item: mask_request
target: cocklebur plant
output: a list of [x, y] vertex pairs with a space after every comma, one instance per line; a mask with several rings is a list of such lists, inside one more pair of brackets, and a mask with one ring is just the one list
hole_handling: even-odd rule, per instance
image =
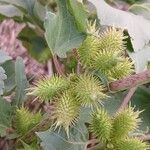
[[[56, 128], [64, 128], [69, 138], [70, 127], [75, 127], [79, 119], [79, 114], [83, 107], [88, 107], [94, 111], [103, 101], [103, 100], [107, 98], [105, 90], [105, 87], [98, 78], [89, 71], [88, 73], [84, 73], [80, 75], [75, 75], [78, 77], [70, 77], [54, 76], [50, 78], [51, 79], [46, 78], [37, 82], [33, 88], [29, 89], [30, 90], [29, 94], [36, 96], [40, 100], [47, 103], [49, 102], [54, 104], [54, 108], [53, 113], [54, 122], [53, 126]], [[91, 34], [86, 37], [82, 44], [77, 51], [80, 59], [81, 64], [87, 69], [98, 70], [105, 74], [110, 79], [119, 79], [128, 75], [129, 75], [132, 70], [132, 64], [129, 59], [124, 56], [125, 45], [124, 40], [125, 38], [122, 31], [114, 28], [107, 28], [105, 32], [100, 33], [99, 28], [94, 34], [94, 30], [91, 26]], [[132, 118], [123, 114], [122, 115], [124, 119], [119, 120], [120, 114], [113, 119], [109, 117], [105, 109], [100, 108], [93, 113], [93, 119], [90, 126], [91, 132], [95, 134], [101, 143], [106, 143], [106, 148], [110, 149], [116, 146], [117, 149], [121, 149], [120, 146], [121, 141], [115, 141], [116, 137], [119, 137], [119, 133], [126, 138], [128, 137], [127, 133], [133, 128], [135, 128], [134, 124], [130, 123], [125, 130], [121, 128], [122, 124], [127, 126], [126, 121], [130, 122]], [[36, 114], [33, 115], [26, 110], [21, 108], [21, 111], [19, 110], [16, 111], [16, 129], [19, 134], [24, 134], [40, 121], [36, 121]], [[136, 141], [125, 139], [126, 143], [133, 143]], [[122, 148], [126, 148], [125, 146]]]
[[92, 116], [92, 120], [90, 125], [90, 129], [91, 131], [103, 145], [104, 145], [105, 149], [114, 150], [146, 150], [149, 148], [147, 144], [136, 138], [131, 136], [129, 133], [134, 132], [137, 128], [138, 130], [140, 120], [139, 116], [140, 112], [138, 111], [134, 111], [134, 108], [133, 108], [129, 106], [129, 107], [122, 111], [117, 113], [116, 114], [114, 117], [110, 117], [107, 112], [107, 111], [102, 108], [97, 110], [98, 111], [93, 112]]
[[[95, 29], [95, 34], [93, 33], [94, 29], [91, 26], [91, 33], [83, 42], [77, 51], [78, 57], [79, 55], [79, 60], [83, 66], [83, 70], [81, 74], [72, 73], [67, 76], [61, 76], [59, 77], [55, 75], [48, 79], [41, 80], [35, 84], [35, 86], [29, 89], [29, 94], [33, 94], [35, 96], [43, 102], [49, 102], [54, 105], [54, 109], [52, 113], [53, 119], [53, 123], [52, 128], [54, 131], [58, 128], [59, 132], [63, 128], [66, 132], [68, 139], [70, 136], [71, 128], [75, 128], [80, 118], [80, 113], [83, 108], [88, 108], [92, 110], [91, 121], [89, 125], [89, 130], [103, 145], [105, 149], [111, 150], [131, 149], [136, 150], [136, 148], [140, 150], [147, 150], [148, 146], [140, 140], [128, 135], [137, 129], [140, 121], [139, 116], [139, 112], [135, 112], [133, 108], [129, 107], [123, 111], [117, 113], [112, 117], [109, 116], [107, 111], [103, 107], [103, 103], [108, 97], [107, 87], [100, 80], [94, 73], [93, 75], [93, 70], [102, 72], [110, 81], [120, 79], [131, 74], [133, 71], [133, 64], [128, 57], [125, 56], [125, 45], [123, 31], [114, 28], [109, 28], [102, 32], [102, 33]], [[123, 149], [121, 143], [123, 143]]]
[[55, 128], [63, 126], [65, 130], [68, 136], [69, 136], [69, 127], [73, 125], [75, 125], [75, 124], [77, 121], [79, 115], [80, 109], [80, 104], [78, 98], [73, 96], [73, 95], [70, 91], [66, 91], [61, 95], [63, 96], [58, 97], [55, 103], [55, 109], [53, 113], [54, 113], [53, 115], [56, 120], [55, 121]]
[[36, 82], [34, 87], [29, 89], [29, 91], [32, 91], [27, 94], [32, 95], [33, 95], [37, 97], [41, 100], [45, 101], [49, 101], [55, 96], [59, 93], [64, 91], [64, 90], [68, 88], [69, 85], [66, 79], [61, 77], [57, 75], [56, 75], [51, 78], [50, 79], [46, 78], [39, 80], [37, 83]]
[[148, 150], [149, 148], [149, 146], [145, 143], [144, 143], [138, 139], [136, 138], [127, 138], [122, 140], [121, 140], [118, 142], [117, 142], [115, 146], [116, 150]]
[[[83, 68], [82, 73], [79, 74], [71, 73], [65, 76], [57, 75], [54, 74], [52, 77], [48, 78], [47, 77], [36, 82], [32, 87], [28, 89], [28, 95], [32, 95], [35, 96], [35, 99], [42, 103], [48, 103], [54, 107], [51, 111], [52, 117], [51, 131], [52, 130], [55, 132], [64, 129], [68, 139], [70, 138], [71, 133], [71, 129], [76, 127], [80, 119], [80, 113], [83, 108], [88, 108], [93, 112], [91, 116], [91, 122], [86, 125], [89, 129], [89, 133], [92, 133], [104, 147], [104, 149], [111, 150], [124, 150], [133, 148], [133, 150], [147, 150], [148, 148], [147, 144], [134, 137], [131, 136], [133, 132], [137, 129], [140, 121], [139, 116], [139, 112], [135, 112], [133, 108], [129, 107], [129, 108], [117, 113], [112, 117], [109, 116], [107, 111], [103, 107], [103, 103], [108, 97], [107, 88], [99, 78], [94, 74], [93, 75], [93, 70], [99, 70], [105, 74], [110, 80], [118, 79], [122, 78], [131, 73], [132, 69], [132, 62], [130, 62], [129, 58], [125, 58], [124, 53], [125, 48], [124, 43], [124, 39], [121, 34], [117, 29], [111, 28], [104, 33], [100, 36], [90, 35], [83, 42], [81, 46], [77, 51]], [[27, 135], [29, 131], [35, 130], [38, 125], [43, 121], [40, 112], [34, 114], [30, 112], [26, 109], [22, 107], [16, 110], [16, 116], [14, 121], [14, 125], [17, 133], [21, 136]], [[117, 38], [114, 42], [112, 36], [116, 37], [115, 36], [119, 37], [118, 34], [120, 35], [120, 40], [119, 43]], [[86, 54], [87, 49], [90, 51]], [[107, 46], [107, 41], [109, 42], [108, 47]], [[50, 124], [50, 121], [45, 123]], [[35, 137], [35, 134], [30, 137]], [[110, 42], [113, 41], [111, 46]], [[109, 36], [106, 38], [104, 37]]]
[[[104, 147], [104, 149], [111, 150], [125, 150], [129, 149], [138, 150], [147, 150], [148, 148], [147, 144], [132, 136], [132, 132], [138, 129], [138, 125], [140, 121], [139, 116], [139, 112], [135, 112], [133, 108], [129, 107], [129, 108], [117, 113], [111, 117], [108, 114], [107, 110], [103, 108], [103, 104], [108, 97], [108, 91], [106, 85], [103, 85], [103, 82], [92, 72], [98, 70], [104, 74], [110, 81], [120, 79], [125, 77], [129, 75], [133, 72], [133, 64], [129, 58], [125, 54], [126, 47], [125, 42], [126, 37], [124, 37], [122, 30], [108, 27], [106, 31], [100, 32], [100, 29], [95, 30], [96, 26], [91, 24], [91, 28], [89, 28], [89, 33], [85, 39], [77, 50], [78, 57], [81, 64], [83, 68], [82, 73], [78, 74], [73, 73], [66, 75], [68, 76], [54, 75], [49, 78], [45, 78], [36, 82], [34, 86], [29, 89], [28, 95], [32, 95], [36, 97], [36, 99], [44, 103], [48, 103], [53, 106], [52, 115], [52, 120], [51, 131], [56, 132], [64, 129], [69, 140], [72, 128], [75, 128], [78, 123], [80, 119], [80, 114], [84, 108], [88, 108], [93, 111], [91, 116], [92, 120], [85, 125], [89, 128], [89, 133], [92, 133]], [[22, 119], [19, 123], [25, 124]], [[22, 117], [25, 116], [22, 111]], [[18, 124], [18, 129], [21, 128]]]
[[84, 74], [79, 76], [77, 81], [74, 85], [73, 89], [75, 94], [76, 94], [76, 96], [79, 100], [82, 106], [87, 106], [92, 107], [93, 105], [97, 105], [98, 101], [100, 104], [105, 98], [106, 100], [107, 96], [104, 92], [104, 87], [97, 78], [89, 74]]
[[[58, 90], [60, 89], [55, 88], [58, 82], [59, 81], [53, 79], [58, 77], [54, 76], [47, 80], [49, 81], [44, 80], [40, 80], [34, 87], [29, 89], [29, 94], [33, 94], [39, 99], [43, 102], [47, 102], [47, 100], [51, 98], [51, 99], [50, 103], [54, 103], [54, 109], [53, 113], [54, 123], [55, 128], [63, 126], [69, 136], [69, 127], [75, 125], [78, 119], [79, 114], [82, 107], [88, 107], [92, 108], [97, 107], [99, 103], [102, 104], [103, 102], [108, 96], [103, 92], [105, 88], [104, 87], [97, 78], [92, 75], [85, 73], [80, 75], [72, 74], [71, 74], [63, 79], [63, 77], [59, 77], [65, 82], [61, 82], [62, 87], [65, 87], [65, 89], [59, 91], [54, 94], [52, 99], [51, 92], [54, 90], [49, 91], [49, 89], [53, 89]], [[68, 86], [66, 89], [66, 82]], [[45, 94], [47, 98], [45, 100]], [[47, 84], [49, 83], [54, 83], [52, 84]], [[38, 95], [40, 94], [41, 96]]]
[[18, 108], [16, 111], [14, 122], [14, 125], [18, 134], [20, 135], [24, 135], [26, 133], [41, 121], [42, 117], [41, 113], [39, 112], [35, 113], [35, 114], [31, 112], [26, 108], [24, 107], [20, 107], [22, 108]]
[[96, 52], [97, 54], [98, 48], [98, 43], [99, 45], [98, 40], [98, 38], [92, 35], [89, 35], [84, 41], [78, 50], [78, 54], [80, 58], [80, 63], [81, 61], [82, 65], [89, 67], [91, 67], [95, 54]]
[[100, 45], [99, 46], [101, 50], [108, 49], [106, 48], [111, 49], [108, 51], [112, 51], [116, 53], [116, 52], [120, 52], [124, 51], [126, 47], [125, 48], [125, 43], [127, 42], [123, 41], [128, 37], [124, 36], [123, 30], [114, 28], [115, 27], [109, 27], [107, 28], [105, 29], [107, 30], [102, 31], [99, 35], [101, 39], [99, 42]]
[[95, 31], [97, 36], [93, 35], [89, 35], [83, 42], [81, 46], [80, 46], [78, 50], [78, 54], [80, 58], [81, 64], [86, 67], [90, 69], [97, 70], [101, 72], [108, 77], [108, 79], [112, 80], [116, 79], [120, 79], [131, 74], [133, 71], [133, 63], [127, 58], [125, 58], [125, 41], [124, 41], [126, 37], [123, 35], [123, 31], [118, 29], [115, 29], [114, 27], [110, 27], [105, 30], [107, 31], [100, 32], [98, 35], [96, 28]]
[[113, 125], [112, 136], [114, 138], [125, 138], [127, 137], [129, 132], [131, 132], [135, 130], [139, 127], [141, 120], [139, 117], [140, 112], [138, 111], [134, 111], [134, 108], [130, 107], [127, 109], [126, 109], [123, 111], [116, 113], [115, 117], [114, 117], [112, 125]]
[[[89, 150], [93, 149], [108, 150], [147, 150], [148, 146], [143, 141], [141, 137], [137, 137], [138, 133], [133, 133], [138, 129], [140, 120], [138, 116], [139, 112], [130, 107], [117, 113], [111, 117], [108, 112], [115, 109], [113, 103], [118, 104], [118, 97], [113, 101], [113, 96], [121, 94], [117, 94], [111, 93], [117, 91], [113, 83], [118, 83], [118, 85], [123, 82], [129, 84], [130, 82], [133, 86], [127, 86], [122, 89], [129, 89], [135, 85], [129, 81], [136, 81], [126, 77], [133, 73], [133, 65], [126, 52], [126, 44], [127, 40], [122, 29], [111, 27], [106, 28], [102, 31], [97, 22], [89, 22], [86, 33], [86, 21], [92, 19], [89, 13], [90, 19], [86, 16], [83, 5], [84, 1], [70, 0], [55, 0], [55, 9], [53, 13], [48, 5], [45, 7], [46, 3], [36, 0], [32, 3], [18, 2], [15, 0], [11, 3], [11, 7], [16, 8], [22, 12], [21, 6], [23, 9], [22, 19], [28, 20], [27, 24], [33, 28], [37, 33], [38, 37], [32, 34], [32, 36], [26, 35], [21, 35], [22, 40], [27, 38], [27, 40], [35, 51], [28, 50], [41, 62], [41, 58], [43, 63], [48, 63], [47, 67], [45, 68], [49, 75], [54, 74], [53, 76], [44, 78], [36, 82], [35, 85], [28, 89], [29, 102], [26, 103], [24, 98], [25, 94], [24, 90], [28, 86], [24, 86], [25, 78], [22, 69], [17, 70], [23, 66], [19, 61], [15, 67], [17, 77], [13, 78], [14, 84], [10, 91], [16, 87], [12, 95], [16, 94], [11, 103], [0, 100], [1, 111], [0, 126], [0, 134], [11, 139], [14, 138], [15, 148], [11, 149], [19, 149], [24, 147], [24, 150], [33, 149], [28, 145], [33, 145], [34, 149], [49, 149], [64, 150], [68, 149], [81, 150], [85, 149]], [[137, 37], [147, 40], [148, 36], [143, 37], [138, 30], [140, 28], [134, 28], [137, 30], [130, 29], [129, 36], [131, 31], [137, 31]], [[52, 52], [50, 56], [47, 55], [47, 50]], [[113, 102], [106, 101], [109, 96]], [[4, 131], [14, 133], [10, 136]], [[5, 108], [3, 111], [3, 105], [8, 109], [5, 114]], [[15, 115], [11, 125], [12, 114]], [[46, 19], [43, 27], [43, 21], [46, 14]], [[144, 32], [142, 25], [139, 30]], [[45, 54], [42, 49], [47, 49]], [[40, 53], [35, 52], [41, 49]], [[123, 22], [120, 18], [118, 22]], [[72, 74], [72, 68], [75, 73]], [[13, 113], [9, 111], [12, 108]], [[96, 0], [100, 2], [104, 0]], [[16, 109], [13, 111], [14, 105]], [[5, 145], [8, 144], [7, 139]], [[128, 20], [123, 20], [124, 23]], [[53, 60], [48, 60], [50, 57]], [[37, 134], [41, 141], [36, 136]], [[143, 102], [141, 97], [141, 103]], [[110, 107], [107, 106], [107, 102]], [[10, 81], [9, 79], [6, 84]], [[8, 4], [6, 3], [4, 7]], [[32, 83], [30, 79], [28, 80]], [[9, 117], [9, 122], [7, 121]], [[0, 143], [1, 150], [1, 142]]]
[[94, 112], [93, 111], [92, 118], [92, 119], [90, 127], [91, 132], [95, 135], [96, 135], [96, 137], [103, 143], [107, 143], [105, 142], [109, 141], [110, 136], [112, 128], [112, 124], [111, 121], [112, 123], [111, 119], [106, 111], [106, 109], [105, 111], [102, 107], [102, 109], [99, 109]]

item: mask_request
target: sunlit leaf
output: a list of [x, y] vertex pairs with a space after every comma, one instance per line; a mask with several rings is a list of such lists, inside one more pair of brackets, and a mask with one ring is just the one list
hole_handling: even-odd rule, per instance
[[94, 4], [97, 9], [98, 18], [100, 19], [100, 23], [101, 25], [114, 26], [118, 28], [127, 29], [129, 34], [131, 38], [132, 46], [133, 44], [134, 51], [138, 51], [142, 49], [143, 47], [149, 43], [150, 39], [150, 30], [149, 25], [150, 27], [150, 22], [146, 19], [141, 16], [136, 15], [130, 12], [126, 12], [121, 10], [119, 10], [110, 6], [103, 0], [87, 0]]

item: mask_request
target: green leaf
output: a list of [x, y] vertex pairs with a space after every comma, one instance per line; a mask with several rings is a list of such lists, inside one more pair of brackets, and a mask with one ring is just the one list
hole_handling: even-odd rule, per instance
[[5, 71], [1, 66], [0, 69], [0, 95], [3, 95], [4, 87], [4, 81], [7, 77], [5, 73]]
[[150, 1], [147, 2], [139, 4], [133, 4], [130, 8], [129, 6], [129, 11], [137, 15], [143, 16], [145, 18], [149, 20], [150, 20]]
[[149, 43], [150, 37], [150, 30], [149, 25], [150, 27], [150, 22], [146, 19], [140, 16], [134, 14], [130, 12], [126, 12], [121, 10], [116, 9], [110, 6], [103, 0], [89, 0], [90, 2], [94, 4], [97, 9], [98, 19], [99, 17], [101, 25], [114, 26], [118, 28], [120, 28], [127, 29], [129, 34], [131, 38], [132, 46], [133, 44], [134, 51], [137, 51], [141, 49], [146, 45]]
[[44, 21], [46, 16], [46, 10], [44, 6], [39, 3], [41, 2], [35, 1], [35, 4], [33, 10], [34, 15], [40, 19], [42, 21]]
[[[33, 11], [35, 3], [37, 0], [0, 0], [0, 3], [2, 3], [6, 5], [7, 6], [13, 6], [13, 9], [16, 9], [18, 12], [18, 9], [20, 13], [21, 11], [22, 15], [21, 16], [25, 15], [24, 14], [23, 11], [24, 13], [23, 9], [26, 10], [27, 10], [27, 12], [31, 15], [33, 15]], [[7, 17], [11, 17], [13, 16], [9, 16]]]
[[0, 124], [0, 136], [3, 137], [7, 134], [6, 131], [8, 127], [4, 125]]
[[9, 5], [5, 4], [1, 5], [0, 6], [0, 14], [1, 14], [7, 17], [17, 17], [15, 16], [20, 17], [22, 18], [23, 17], [23, 13], [16, 7], [10, 4]]
[[16, 89], [16, 93], [15, 98], [13, 102], [13, 104], [17, 106], [21, 106], [22, 104], [25, 100], [25, 93], [26, 95], [25, 89], [27, 88], [28, 84], [24, 69], [25, 67], [23, 63], [23, 59], [20, 57], [18, 57], [15, 63], [15, 75]]
[[57, 129], [57, 131], [48, 130], [44, 132], [39, 132], [36, 134], [40, 137], [41, 141], [42, 139], [41, 146], [44, 150], [85, 150], [87, 145], [87, 141], [84, 141], [82, 136], [83, 135], [78, 133], [80, 132], [76, 130], [72, 131], [72, 133], [69, 138], [69, 140], [66, 136], [66, 132], [64, 130], [60, 130], [59, 134]]
[[[37, 35], [33, 29], [25, 27], [27, 28], [24, 28], [22, 32], [21, 31], [19, 39], [23, 42], [24, 48], [25, 46], [28, 51], [29, 55], [41, 63], [47, 63], [47, 62], [52, 56], [47, 44], [46, 40], [42, 37], [38, 36]], [[29, 35], [30, 33], [30, 37]]]
[[27, 41], [24, 40], [24, 46], [28, 49], [29, 55], [41, 63], [46, 63], [51, 57], [51, 53], [48, 47], [47, 48], [47, 44], [45, 40], [41, 37], [36, 36], [34, 37], [28, 37]]
[[41, 150], [39, 149], [37, 143], [35, 146], [35, 143], [32, 143], [32, 145], [29, 145], [22, 141], [21, 142], [24, 148], [22, 149], [16, 149], [19, 150]]
[[[5, 75], [5, 71], [0, 65], [0, 95], [2, 95], [4, 90], [4, 80], [8, 79], [7, 78], [6, 73]], [[11, 59], [11, 57], [10, 57], [6, 54], [7, 53], [1, 50], [0, 51], [0, 64], [1, 64]]]
[[149, 60], [150, 62], [150, 46], [148, 46], [150, 45], [146, 46], [142, 49], [136, 52], [131, 52], [133, 53], [128, 52], [129, 55], [133, 61], [135, 66], [135, 70], [137, 74], [138, 73], [144, 71], [144, 70], [149, 68], [147, 68], [148, 62]]
[[84, 5], [80, 2], [79, 2], [76, 0], [70, 0], [68, 1], [69, 5], [69, 9], [71, 13], [75, 18], [76, 24], [78, 28], [78, 30], [82, 32], [86, 32], [87, 24], [87, 19], [88, 17], [87, 12], [84, 7]]
[[147, 65], [148, 71], [150, 68], [150, 61], [148, 61]]
[[83, 107], [80, 112], [79, 117], [80, 121], [78, 121], [83, 123], [81, 124], [90, 123], [91, 122], [91, 118], [92, 116], [91, 115], [93, 111], [90, 107]]
[[14, 89], [16, 85], [15, 80], [15, 66], [13, 61], [8, 61], [6, 62], [1, 65], [5, 71], [6, 76], [7, 74], [7, 78], [8, 79], [4, 80], [5, 89], [4, 92], [5, 95], [10, 94], [10, 92]]
[[66, 57], [66, 52], [73, 49], [73, 48], [77, 48], [81, 43], [85, 37], [86, 36], [78, 31], [77, 31], [74, 18], [69, 12], [67, 2], [64, 0], [57, 0], [58, 8], [59, 6], [59, 11], [56, 15], [50, 12], [47, 12], [47, 15], [45, 23], [45, 29], [46, 31], [45, 36], [50, 49], [55, 55], [55, 53], [60, 57]]
[[[135, 64], [136, 72], [140, 72], [146, 69], [147, 69], [148, 62], [150, 59], [150, 46], [148, 45], [149, 46], [145, 46], [144, 48], [137, 52], [133, 53], [129, 53], [130, 56], [133, 60]], [[147, 19], [150, 20], [150, 1], [146, 1], [148, 2], [136, 4], [132, 5], [129, 9], [129, 11], [133, 12], [134, 14], [142, 16]], [[144, 27], [144, 24], [143, 25]]]
[[28, 11], [30, 15], [33, 15], [33, 11], [35, 3], [37, 0], [25, 0], [26, 6]]
[[135, 106], [135, 109], [140, 110], [145, 110], [140, 114], [141, 120], [142, 118], [142, 123], [140, 127], [141, 130], [146, 131], [148, 126], [149, 128], [150, 126], [150, 115], [149, 117], [150, 111], [150, 88], [143, 87], [139, 87], [136, 91], [134, 95], [131, 99], [132, 106]]
[[[120, 105], [121, 105], [122, 101], [127, 93], [127, 91], [123, 91], [125, 92], [120, 92], [114, 93], [107, 95], [110, 97], [104, 101], [103, 100], [103, 104], [102, 102], [103, 106], [101, 106], [101, 104], [98, 106], [100, 107], [104, 107], [112, 117], [116, 112]], [[91, 115], [94, 110], [88, 107], [84, 108], [82, 108], [79, 116], [80, 121], [79, 122], [83, 124], [84, 123], [90, 123], [91, 121]]]
[[104, 108], [108, 111], [110, 115], [114, 115], [120, 106], [124, 98], [127, 93], [127, 91], [123, 92], [121, 92], [113, 93], [108, 96], [110, 96], [106, 101], [105, 99], [103, 106], [104, 104]]
[[7, 61], [11, 59], [11, 57], [7, 55], [7, 53], [1, 50], [0, 51], [0, 64], [5, 63], [3, 62]]
[[14, 109], [11, 105], [10, 103], [3, 99], [2, 98], [1, 96], [0, 98], [0, 136], [4, 136], [6, 135], [6, 131], [10, 126], [11, 128], [12, 114]]
[[0, 0], [0, 2], [7, 3], [5, 4], [10, 4], [21, 7], [26, 8], [26, 2], [25, 1], [27, 0]]
[[[141, 0], [122, 0], [121, 1], [131, 4], [133, 4], [139, 1], [143, 1]], [[124, 4], [124, 3], [123, 2], [123, 4]], [[119, 1], [120, 1], [120, 0], [119, 0]]]
[[[133, 53], [131, 53], [129, 52], [130, 57], [131, 57], [135, 64], [135, 68], [137, 73], [142, 71], [149, 68], [147, 68], [148, 64], [148, 63], [150, 59], [150, 46], [148, 45], [149, 46], [145, 46], [144, 48], [137, 52]], [[150, 20], [150, 1], [147, 1], [147, 2], [139, 4], [135, 4], [130, 7], [129, 10], [130, 11], [137, 15], [143, 16], [145, 18], [149, 20]], [[143, 25], [144, 27], [144, 24]]]
[[[142, 120], [142, 123], [140, 127], [140, 130], [146, 131], [148, 129], [146, 128], [150, 126], [150, 119], [149, 115], [150, 109], [150, 88], [143, 87], [139, 87], [136, 91], [132, 98], [131, 99], [131, 104], [134, 108], [135, 106], [135, 110], [140, 110], [140, 111], [144, 110], [145, 111], [141, 113], [140, 116]], [[128, 91], [124, 91], [126, 92], [119, 92], [115, 94], [110, 95], [111, 97], [107, 100], [104, 102], [104, 108], [108, 111], [110, 115], [114, 115], [120, 106], [122, 102]]]
[[95, 70], [94, 75], [98, 77], [103, 84], [109, 88], [109, 81], [106, 75], [100, 71], [96, 71]]

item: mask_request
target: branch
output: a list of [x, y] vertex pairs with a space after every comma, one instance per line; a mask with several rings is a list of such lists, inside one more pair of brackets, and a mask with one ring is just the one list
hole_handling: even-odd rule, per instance
[[50, 78], [53, 74], [53, 71], [52, 60], [49, 60], [47, 64], [48, 75]]
[[128, 93], [125, 97], [118, 110], [119, 111], [123, 110], [124, 109], [125, 109], [128, 104], [128, 102], [129, 102], [131, 98], [134, 94], [137, 88], [138, 87], [134, 87], [130, 89]]
[[92, 139], [88, 141], [87, 145], [91, 145], [91, 144], [95, 145], [95, 144], [99, 143], [99, 140], [95, 139]]
[[79, 75], [81, 71], [81, 65], [79, 61], [77, 64], [76, 73]]
[[118, 81], [111, 82], [109, 86], [110, 86], [110, 90], [113, 91], [120, 91], [128, 89], [130, 89], [136, 86], [145, 84], [150, 82], [150, 71], [148, 70], [141, 73], [132, 75], [128, 77], [121, 80], [116, 80]]
[[2, 139], [2, 142], [0, 144], [0, 149], [5, 150], [9, 150], [8, 146], [8, 142], [6, 138]]
[[146, 134], [148, 135], [145, 135], [138, 137], [140, 140], [145, 141], [150, 141], [150, 134]]
[[[146, 134], [148, 135], [145, 135], [138, 137], [138, 139], [144, 142], [146, 141], [150, 141], [150, 134]], [[99, 149], [99, 145], [96, 145], [94, 146], [86, 149], [89, 150], [98, 150]], [[96, 139], [92, 139], [94, 140], [90, 140], [89, 143], [90, 143], [94, 142], [95, 144]]]
[[99, 149], [99, 145], [96, 145], [94, 146], [86, 149], [89, 150], [98, 150]]
[[88, 150], [98, 150], [98, 146], [99, 140], [95, 139], [92, 139], [88, 141], [87, 146], [91, 146], [88, 148], [86, 149]]
[[52, 124], [52, 119], [51, 114], [46, 114], [48, 115], [44, 117], [46, 118], [42, 118], [44, 119], [38, 124], [30, 130], [24, 135], [17, 140], [17, 142], [20, 142], [21, 140], [24, 141], [29, 142], [29, 143], [33, 141], [35, 139], [33, 137], [35, 136], [36, 132], [48, 130], [51, 126]]
[[54, 55], [53, 57], [53, 61], [57, 72], [58, 72], [59, 75], [64, 76], [65, 76], [65, 74], [61, 65], [58, 59], [57, 55]]
[[80, 57], [79, 56], [76, 48], [74, 48], [73, 51], [74, 55], [78, 62], [80, 59]]

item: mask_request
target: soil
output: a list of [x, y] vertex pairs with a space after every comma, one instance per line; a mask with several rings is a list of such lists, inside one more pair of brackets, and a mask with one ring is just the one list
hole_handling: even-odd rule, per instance
[[4, 20], [4, 21], [0, 23], [0, 49], [6, 51], [10, 57], [11, 56], [14, 60], [19, 56], [22, 57], [25, 65], [25, 70], [26, 74], [31, 76], [38, 77], [47, 75], [47, 66], [42, 64], [41, 64], [34, 59], [28, 55], [27, 49], [23, 46], [21, 41], [17, 38], [19, 34], [22, 30], [24, 27], [25, 29], [26, 24], [22, 23], [18, 23], [11, 19], [7, 20]]

